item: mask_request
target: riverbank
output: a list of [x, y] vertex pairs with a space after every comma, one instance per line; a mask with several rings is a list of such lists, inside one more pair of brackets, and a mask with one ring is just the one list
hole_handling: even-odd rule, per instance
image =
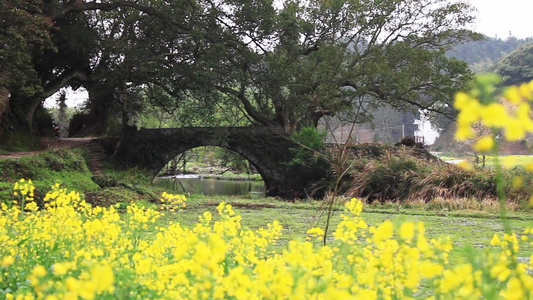
[[236, 173], [226, 172], [228, 173], [220, 174], [196, 173], [181, 174], [173, 175], [164, 175], [156, 177], [158, 178], [173, 178], [177, 179], [184, 178], [190, 178], [213, 179], [224, 180], [247, 181], [263, 181], [260, 174], [256, 174]]

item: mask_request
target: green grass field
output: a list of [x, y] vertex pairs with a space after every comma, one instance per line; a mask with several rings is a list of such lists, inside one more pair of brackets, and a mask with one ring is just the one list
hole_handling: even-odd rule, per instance
[[[468, 211], [464, 210], [452, 211], [425, 210], [420, 208], [403, 208], [381, 205], [365, 205], [362, 216], [368, 224], [377, 226], [386, 220], [391, 220], [397, 229], [403, 221], [424, 222], [426, 227], [426, 233], [429, 239], [434, 238], [449, 236], [454, 243], [454, 249], [451, 254], [450, 261], [456, 263], [463, 261], [467, 256], [469, 249], [486, 247], [495, 233], [502, 234], [508, 229], [516, 233], [522, 233], [525, 228], [533, 226], [533, 215], [529, 212], [508, 212], [506, 220], [501, 220], [499, 212]], [[221, 197], [191, 196], [185, 209], [179, 213], [167, 212], [160, 222], [159, 226], [163, 226], [170, 221], [178, 221], [184, 225], [192, 227], [197, 221], [198, 216], [205, 211], [210, 211], [215, 215], [216, 207], [220, 201], [225, 201], [233, 206], [236, 212], [242, 216], [242, 222], [243, 226], [253, 229], [261, 227], [277, 219], [283, 226], [283, 235], [279, 244], [283, 245], [291, 239], [306, 240], [306, 232], [309, 228], [317, 226], [325, 229], [326, 217], [323, 203], [318, 201], [297, 202], [293, 203], [271, 198]], [[331, 220], [330, 234], [340, 220], [343, 207], [338, 205]], [[529, 246], [520, 250], [519, 256], [524, 258], [533, 255], [533, 246]]]
[[[533, 163], [533, 155], [498, 155], [500, 156], [492, 155], [486, 155], [486, 167], [494, 167], [498, 161], [502, 166], [509, 168], [524, 166], [528, 165]], [[465, 160], [475, 164], [475, 156], [472, 154], [445, 153], [435, 153], [436, 156], [445, 161]]]

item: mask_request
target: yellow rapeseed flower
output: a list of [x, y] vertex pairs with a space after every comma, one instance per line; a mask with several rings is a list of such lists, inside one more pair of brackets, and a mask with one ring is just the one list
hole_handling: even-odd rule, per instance
[[471, 124], [477, 122], [481, 117], [481, 111], [482, 107], [480, 103], [476, 100], [472, 101], [470, 101], [460, 112], [458, 116], [457, 117], [457, 123], [460, 124]]
[[14, 257], [10, 255], [6, 256], [4, 256], [1, 261], [1, 266], [5, 268], [13, 264], [15, 261]]
[[501, 240], [499, 238], [497, 234], [494, 234], [492, 240], [491, 238], [490, 244], [493, 246], [499, 246], [501, 244]]
[[464, 108], [468, 103], [471, 99], [469, 95], [463, 92], [458, 92], [455, 96], [454, 103], [454, 107], [459, 110]]
[[484, 136], [480, 138], [477, 141], [474, 146], [474, 150], [480, 152], [488, 152], [492, 150], [495, 144], [492, 136]]
[[307, 234], [310, 235], [320, 236], [324, 234], [324, 230], [322, 228], [318, 227], [314, 227], [307, 230]]
[[95, 290], [97, 293], [105, 291], [113, 292], [114, 274], [111, 266], [107, 265], [102, 266], [100, 265], [91, 268], [91, 272], [92, 280], [95, 285]]
[[458, 124], [457, 131], [456, 129], [455, 135], [455, 139], [459, 141], [465, 141], [470, 138], [474, 136], [474, 132], [471, 127], [470, 124], [462, 125], [464, 124]]
[[363, 209], [363, 205], [361, 201], [360, 200], [356, 198], [353, 198], [345, 204], [346, 209], [354, 215], [357, 216], [361, 213]]
[[519, 90], [520, 96], [524, 98], [529, 100], [533, 100], [533, 89], [531, 88], [533, 81], [529, 82], [531, 83], [523, 83], [519, 86]]
[[519, 88], [516, 86], [510, 86], [505, 89], [504, 94], [505, 99], [514, 104], [517, 104], [521, 102], [522, 101], [522, 97], [521, 97]]
[[46, 269], [41, 265], [36, 265], [32, 270], [32, 274], [38, 277], [42, 277], [46, 275], [47, 273]]
[[463, 161], [460, 161], [457, 165], [463, 169], [466, 170], [472, 170], [473, 168], [473, 167], [472, 163], [469, 162], [465, 160], [461, 160]]
[[27, 210], [32, 211], [37, 211], [39, 208], [35, 202], [28, 202], [30, 203], [26, 203], [24, 208]]
[[57, 263], [52, 266], [53, 273], [60, 276], [66, 274], [68, 271], [68, 269], [66, 265], [61, 263]]
[[484, 125], [491, 127], [495, 127], [502, 128], [510, 118], [504, 106], [500, 103], [490, 103], [490, 104], [481, 108], [481, 119]]
[[386, 220], [378, 226], [375, 230], [373, 238], [374, 243], [377, 244], [381, 243], [384, 240], [388, 239], [392, 236], [393, 232], [393, 225], [391, 221], [390, 220]]
[[[4, 241], [0, 254], [2, 264], [16, 267], [0, 274], [12, 294], [4, 298], [73, 299], [106, 299], [121, 296], [128, 298], [151, 299], [211, 298], [216, 299], [238, 298], [249, 299], [273, 298], [284, 299], [374, 299], [410, 299], [421, 285], [436, 299], [478, 299], [498, 295], [504, 297], [517, 297], [521, 295], [516, 289], [521, 288], [523, 298], [533, 290], [533, 277], [527, 273], [527, 265], [514, 263], [519, 243], [529, 242], [532, 229], [528, 228], [519, 236], [507, 233], [502, 240], [492, 241], [495, 247], [487, 251], [476, 252], [476, 261], [484, 262], [474, 267], [469, 263], [448, 267], [447, 259], [453, 245], [450, 239], [427, 239], [423, 222], [401, 224], [395, 239], [392, 222], [388, 221], [370, 228], [360, 215], [363, 205], [355, 198], [348, 202], [333, 235], [335, 241], [329, 246], [314, 245], [310, 242], [290, 241], [273, 252], [271, 247], [281, 235], [281, 224], [276, 222], [255, 230], [241, 226], [241, 217], [226, 204], [219, 205], [220, 218], [213, 218], [209, 212], [202, 214], [196, 225], [183, 227], [177, 221], [156, 228], [157, 211], [134, 204], [124, 213], [118, 214], [115, 208], [83, 206], [62, 200], [69, 198], [66, 189], [59, 189], [55, 198], [63, 204], [27, 214], [19, 219], [20, 208], [9, 208], [0, 214], [0, 241]], [[35, 257], [46, 262], [54, 262], [49, 276], [44, 266], [35, 266]], [[322, 234], [319, 228], [311, 228], [308, 234]], [[152, 234], [147, 234], [138, 222], [142, 223]], [[502, 280], [500, 284], [494, 284], [495, 280]]]
[[414, 237], [415, 229], [415, 224], [412, 222], [405, 222], [401, 224], [399, 234], [402, 239], [409, 240], [413, 238]]
[[502, 291], [501, 296], [502, 296], [506, 299], [511, 300], [518, 300], [525, 299], [525, 294], [524, 289], [521, 282], [518, 278], [514, 277], [507, 282], [507, 287], [505, 291]]
[[442, 264], [437, 263], [427, 260], [425, 260], [420, 263], [419, 269], [420, 267], [420, 273], [423, 278], [430, 278], [434, 277], [438, 275], [441, 275], [444, 270], [444, 268]]

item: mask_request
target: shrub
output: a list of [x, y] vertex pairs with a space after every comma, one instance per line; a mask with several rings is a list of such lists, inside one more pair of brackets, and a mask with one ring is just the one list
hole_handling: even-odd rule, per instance
[[370, 201], [378, 201], [382, 203], [389, 201], [397, 201], [401, 202], [418, 199], [430, 200], [437, 197], [446, 198], [464, 198], [473, 197], [478, 199], [491, 198], [496, 198], [496, 186], [493, 172], [489, 170], [466, 170], [454, 165], [418, 159], [407, 153], [400, 153], [396, 155], [386, 155], [379, 159], [369, 160], [363, 170], [352, 174], [352, 180], [345, 194], [351, 197], [361, 197], [366, 198]]

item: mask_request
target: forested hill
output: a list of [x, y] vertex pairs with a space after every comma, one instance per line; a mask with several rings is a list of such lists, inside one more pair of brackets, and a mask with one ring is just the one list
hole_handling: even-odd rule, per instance
[[533, 42], [533, 36], [525, 39], [518, 39], [514, 37], [510, 37], [504, 40], [497, 38], [488, 38], [478, 41], [473, 41], [457, 45], [451, 50], [447, 52], [447, 56], [456, 58], [463, 61], [467, 62], [471, 69], [476, 73], [488, 71], [492, 71], [494, 68], [497, 61], [517, 48], [522, 44], [529, 42]]

